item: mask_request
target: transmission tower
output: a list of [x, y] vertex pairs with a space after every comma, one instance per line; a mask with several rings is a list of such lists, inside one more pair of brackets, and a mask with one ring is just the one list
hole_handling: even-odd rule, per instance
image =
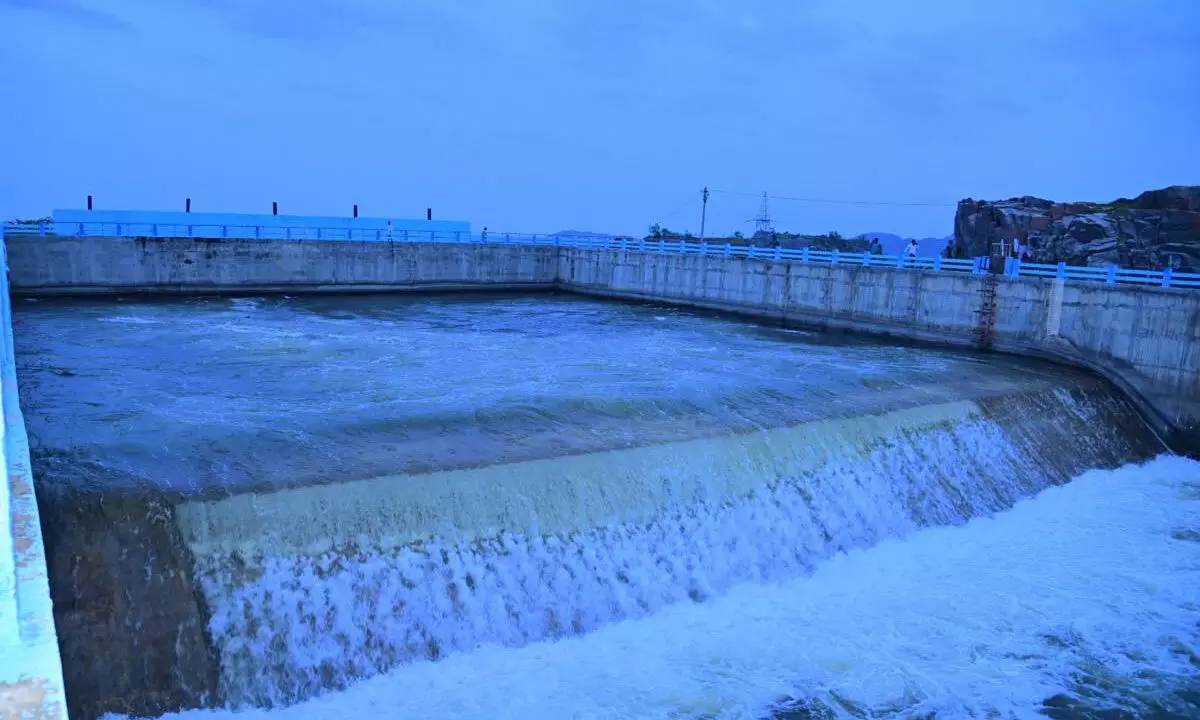
[[768, 236], [774, 236], [775, 230], [773, 221], [770, 215], [768, 196], [765, 191], [763, 194], [758, 216], [754, 218], [755, 226], [755, 236], [760, 236], [760, 234]]

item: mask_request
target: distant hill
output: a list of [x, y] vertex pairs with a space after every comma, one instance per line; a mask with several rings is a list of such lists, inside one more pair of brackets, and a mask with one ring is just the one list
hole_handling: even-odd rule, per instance
[[606, 233], [599, 233], [586, 231], [570, 230], [563, 230], [551, 234], [552, 237], [565, 236], [601, 239], [614, 238], [614, 235]]
[[[892, 233], [882, 232], [869, 232], [861, 234], [868, 239], [879, 239], [884, 249], [885, 254], [893, 255], [901, 253], [910, 239]], [[953, 235], [939, 238], [927, 237], [918, 239], [921, 255], [935, 255], [940, 253], [949, 241], [953, 240]]]

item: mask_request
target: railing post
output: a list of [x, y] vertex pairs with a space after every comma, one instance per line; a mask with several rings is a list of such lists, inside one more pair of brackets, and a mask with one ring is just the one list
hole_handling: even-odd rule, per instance
[[1065, 280], [1066, 276], [1066, 262], [1060, 262], [1057, 266], [1056, 274], [1056, 278], [1060, 280]]
[[831, 254], [831, 265], [838, 265], [840, 257], [840, 253], [838, 249], [834, 249]]
[[1118, 267], [1114, 264], [1107, 265], [1106, 278], [1106, 284], [1111, 285], [1115, 285], [1117, 280], [1117, 271]]
[[902, 251], [897, 258], [897, 262], [896, 267], [899, 269], [903, 269], [905, 266], [905, 256]]
[[686, 243], [684, 240], [680, 240], [678, 244], [678, 254], [685, 254], [686, 248]]
[[644, 238], [640, 238], [638, 241], [638, 250], [641, 252], [645, 252], [646, 248], [646, 243]]
[[116, 223], [115, 226], [115, 235], [118, 237], [122, 236], [122, 230], [121, 223]]
[[[221, 225], [221, 234], [222, 238], [228, 238], [228, 225]], [[320, 237], [318, 234], [318, 238]]]
[[810, 247], [806, 246], [802, 248], [801, 258], [801, 262], [806, 264], [810, 262]]
[[862, 265], [865, 267], [871, 267], [872, 254], [869, 252], [863, 254], [862, 259]]
[[756, 258], [757, 254], [756, 250], [757, 250], [756, 246], [750, 245], [748, 248], [748, 258], [752, 259]]
[[255, 238], [257, 239], [261, 239], [261, 226], [256, 225], [255, 228]]
[[732, 252], [732, 248], [730, 243], [725, 243], [723, 251], [723, 255], [726, 257], [730, 257]]
[[774, 249], [774, 260], [777, 261], [781, 260], [781, 246], [777, 245]]
[[1173, 275], [1173, 267], [1168, 267], [1164, 269], [1162, 277], [1162, 288], [1170, 288]]
[[289, 226], [285, 228], [285, 239], [290, 240], [292, 239], [291, 227]]
[[461, 243], [461, 231], [455, 231], [455, 242], [457, 243]]

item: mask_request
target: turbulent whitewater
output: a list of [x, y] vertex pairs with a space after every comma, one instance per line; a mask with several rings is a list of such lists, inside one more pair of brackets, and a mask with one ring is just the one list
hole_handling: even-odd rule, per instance
[[18, 360], [35, 456], [68, 689], [75, 717], [158, 715], [187, 708], [220, 707], [287, 717], [645, 717], [649, 718], [1023, 716], [1039, 711], [1075, 718], [1100, 710], [1187, 712], [1195, 698], [1197, 537], [1197, 465], [1171, 457], [1138, 466], [1164, 449], [1123, 399], [1097, 378], [1039, 363], [916, 347], [893, 347], [665, 310], [560, 297], [391, 297], [27, 305], [18, 313]]
[[804, 718], [927, 717], [1183, 718], [1200, 716], [1200, 463], [1166, 456], [1143, 466], [1093, 472], [1018, 503], [1013, 509], [956, 526], [930, 528], [834, 556], [808, 574], [778, 582], [743, 582], [704, 603], [680, 602], [639, 620], [611, 624], [588, 635], [513, 649], [490, 645], [437, 662], [417, 662], [306, 703], [270, 711], [183, 713], [187, 719], [302, 720], [332, 717], [379, 718]]

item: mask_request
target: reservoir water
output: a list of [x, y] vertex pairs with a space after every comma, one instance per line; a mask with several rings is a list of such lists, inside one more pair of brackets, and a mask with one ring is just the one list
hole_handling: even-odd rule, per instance
[[389, 296], [18, 303], [14, 317], [22, 400], [30, 432], [71, 715], [186, 716], [493, 718], [1089, 717], [1101, 712], [1182, 718], [1200, 712], [1200, 464], [1161, 455], [1163, 447], [1121, 396], [1093, 376], [1044, 364], [962, 351], [891, 345], [700, 315], [661, 307], [605, 303], [568, 296]]

